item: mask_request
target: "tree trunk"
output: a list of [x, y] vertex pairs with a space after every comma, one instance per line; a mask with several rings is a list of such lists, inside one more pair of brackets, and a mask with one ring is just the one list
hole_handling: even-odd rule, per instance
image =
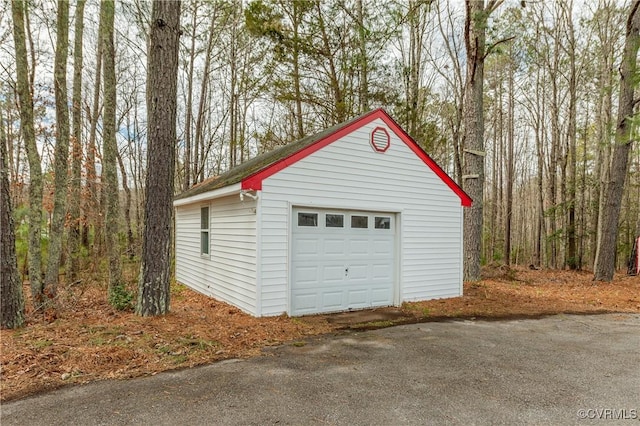
[[192, 23], [191, 44], [189, 54], [189, 65], [187, 77], [187, 98], [185, 108], [186, 108], [185, 129], [185, 146], [184, 169], [184, 183], [183, 190], [186, 191], [191, 187], [191, 174], [192, 152], [192, 135], [191, 135], [193, 116], [193, 83], [195, 56], [195, 49], [197, 22], [197, 12], [198, 8], [197, 2], [192, 2], [193, 7], [192, 16]]
[[0, 118], [0, 328], [6, 328], [11, 329], [23, 326], [24, 322], [24, 300], [22, 290], [22, 284], [19, 277], [17, 266], [14, 223], [8, 176], [9, 172], [7, 160], [7, 143], [3, 120]]
[[194, 173], [193, 183], [195, 184], [204, 181], [204, 172], [206, 160], [204, 145], [204, 131], [208, 94], [208, 89], [210, 77], [209, 75], [212, 58], [212, 52], [216, 35], [215, 31], [216, 15], [213, 15], [211, 21], [208, 41], [203, 72], [199, 102], [198, 114], [196, 120], [194, 152], [195, 150]]
[[68, 255], [67, 274], [69, 282], [75, 281], [79, 270], [80, 238], [80, 212], [81, 188], [82, 146], [82, 110], [81, 106], [82, 98], [83, 39], [84, 25], [84, 12], [85, 0], [78, 0], [76, 4], [75, 21], [74, 58], [74, 70], [72, 94], [72, 167], [70, 187], [69, 207], [70, 225], [68, 243]]
[[325, 25], [321, 2], [316, 0], [317, 22], [319, 29], [322, 42], [321, 52], [328, 65], [328, 71], [329, 83], [333, 97], [333, 107], [331, 125], [343, 122], [347, 119], [347, 113], [344, 93], [341, 87], [337, 69], [335, 55], [332, 49], [331, 41]]
[[597, 135], [597, 146], [594, 171], [594, 198], [593, 205], [594, 211], [591, 226], [591, 249], [592, 253], [591, 264], [595, 266], [595, 261], [598, 256], [598, 250], [600, 242], [606, 183], [609, 176], [609, 167], [611, 156], [611, 136], [613, 132], [613, 123], [612, 114], [613, 104], [612, 95], [614, 83], [613, 78], [613, 65], [615, 53], [614, 38], [611, 32], [617, 21], [611, 23], [612, 6], [608, 5], [604, 10], [606, 21], [603, 29], [598, 31], [598, 39], [601, 45], [602, 53], [598, 70], [597, 96], [598, 96], [596, 129]]
[[611, 281], [614, 274], [617, 243], [618, 223], [625, 180], [628, 168], [628, 160], [633, 139], [631, 134], [634, 103], [634, 91], [636, 84], [637, 56], [640, 45], [640, 0], [635, 0], [631, 6], [627, 22], [624, 50], [620, 68], [620, 85], [616, 137], [616, 144], [613, 152], [610, 175], [606, 186], [604, 208], [602, 215], [602, 225], [597, 257], [594, 269], [594, 281]]
[[557, 223], [556, 219], [557, 199], [557, 176], [559, 157], [559, 147], [560, 141], [559, 132], [559, 114], [558, 73], [558, 63], [559, 59], [557, 46], [556, 46], [553, 66], [550, 70], [552, 96], [550, 109], [551, 135], [551, 141], [548, 180], [549, 202], [549, 206], [547, 213], [549, 220], [550, 240], [549, 261], [551, 268], [557, 269]]
[[68, 182], [69, 130], [69, 115], [67, 93], [67, 64], [68, 50], [69, 4], [68, 0], [59, 0], [58, 5], [56, 30], [57, 34], [54, 68], [54, 82], [56, 113], [56, 140], [54, 164], [54, 202], [47, 268], [45, 279], [45, 296], [53, 301], [56, 295], [62, 250], [62, 241], [66, 216], [66, 202]]
[[[237, 159], [238, 137], [237, 133], [238, 125], [238, 103], [236, 102], [237, 96], [238, 75], [237, 40], [237, 28], [234, 24], [230, 31], [229, 54], [229, 92], [229, 137], [229, 170], [237, 165]], [[237, 9], [234, 5], [234, 17], [233, 21], [236, 22], [236, 17]]]
[[127, 180], [127, 175], [124, 163], [121, 156], [117, 150], [116, 152], [117, 160], [121, 175], [122, 186], [125, 193], [125, 200], [124, 213], [126, 230], [127, 240], [127, 246], [126, 253], [130, 260], [134, 259], [135, 252], [134, 245], [134, 238], [131, 223], [131, 209], [132, 195]]
[[[490, 208], [486, 210], [490, 210], [488, 225], [490, 230], [490, 234], [487, 241], [485, 241], [485, 258], [493, 260], [497, 235], [497, 221], [499, 210], [498, 195], [501, 189], [498, 183], [498, 171], [500, 162], [498, 158], [499, 151], [497, 148], [498, 141], [502, 141], [502, 127], [499, 122], [499, 118], [502, 114], [500, 106], [502, 101], [500, 97], [502, 92], [497, 89], [502, 84], [495, 84], [493, 97], [496, 99], [497, 108], [493, 115], [492, 124], [494, 131], [494, 147], [491, 160], [492, 165], [491, 170], [491, 183]], [[489, 248], [487, 251], [487, 245]]]
[[425, 29], [422, 9], [423, 5], [419, 2], [411, 1], [408, 6], [409, 10], [407, 19], [409, 27], [409, 41], [408, 64], [403, 65], [407, 67], [405, 90], [407, 115], [408, 133], [421, 142], [425, 143], [419, 129], [420, 121], [422, 117], [423, 103], [420, 97], [420, 77], [422, 73], [422, 65], [423, 41]]
[[463, 154], [464, 158], [463, 187], [465, 191], [473, 200], [473, 205], [464, 211], [464, 279], [470, 281], [478, 281], [481, 276], [482, 231], [483, 227], [484, 165], [484, 130], [483, 97], [484, 61], [486, 52], [485, 43], [485, 33], [489, 14], [498, 4], [492, 0], [485, 9], [484, 0], [465, 0], [466, 10], [464, 33], [467, 59], [467, 69], [464, 102], [465, 145]]
[[149, 145], [147, 159], [148, 169], [146, 185], [145, 218], [142, 258], [142, 268], [138, 294], [137, 313], [142, 316], [161, 315], [169, 312], [170, 294], [171, 238], [172, 233], [173, 215], [174, 164], [176, 135], [177, 81], [179, 38], [181, 33], [179, 25], [180, 11], [180, 1], [169, 2], [155, 0], [153, 4], [148, 58], [147, 99], [148, 121], [148, 139]]
[[37, 308], [43, 301], [42, 261], [41, 256], [41, 234], [43, 186], [41, 163], [35, 140], [34, 115], [32, 88], [29, 84], [27, 53], [25, 38], [25, 29], [26, 1], [14, 0], [12, 4], [12, 10], [16, 67], [16, 88], [19, 100], [21, 129], [28, 157], [30, 177], [29, 188], [28, 261], [29, 278], [33, 301]]
[[103, 134], [103, 174], [104, 178], [103, 191], [106, 203], [105, 216], [105, 234], [109, 259], [109, 273], [108, 296], [110, 303], [114, 304], [114, 299], [122, 289], [123, 286], [119, 245], [119, 187], [117, 179], [117, 153], [116, 128], [116, 85], [114, 39], [114, 0], [104, 0], [101, 4], [101, 10], [102, 32], [101, 37], [103, 45], [104, 107], [103, 121], [104, 125]]
[[297, 136], [298, 139], [302, 139], [305, 135], [304, 128], [304, 122], [302, 112], [301, 78], [300, 69], [300, 42], [299, 33], [300, 19], [303, 13], [298, 2], [294, 1], [292, 5], [293, 9], [293, 13], [292, 26], [293, 26], [292, 55], [293, 74], [292, 76], [294, 87], [295, 117]]
[[505, 226], [504, 255], [505, 263], [508, 267], [511, 263], [511, 230], [513, 210], [513, 197], [514, 165], [514, 155], [515, 121], [515, 112], [514, 74], [515, 72], [512, 52], [510, 49], [510, 54], [508, 70], [509, 74], [508, 79], [508, 130], [507, 134], [506, 189], [505, 199], [506, 205]]
[[567, 224], [567, 245], [566, 262], [571, 270], [576, 270], [578, 266], [576, 231], [576, 211], [577, 159], [576, 149], [577, 141], [577, 77], [576, 54], [576, 44], [572, 13], [573, 11], [573, 2], [561, 3], [562, 11], [567, 27], [567, 35], [568, 40], [567, 53], [569, 57], [569, 112], [567, 133], [568, 157], [567, 207], [568, 211]]
[[[87, 115], [90, 121], [89, 140], [87, 150], [86, 173], [86, 189], [87, 193], [84, 198], [85, 204], [84, 209], [82, 244], [87, 248], [89, 244], [89, 229], [93, 224], [94, 232], [94, 242], [93, 253], [96, 257], [99, 253], [98, 249], [102, 233], [102, 221], [101, 216], [98, 212], [99, 200], [96, 168], [95, 164], [97, 149], [96, 139], [97, 131], [97, 125], [101, 109], [100, 100], [101, 81], [102, 77], [103, 45], [102, 36], [99, 36], [97, 41], [95, 77], [92, 107], [87, 107]], [[100, 19], [98, 33], [102, 35], [104, 23]]]
[[576, 152], [577, 144], [577, 122], [576, 112], [577, 98], [576, 94], [575, 57], [576, 56], [572, 55], [572, 64], [570, 89], [570, 104], [568, 138], [569, 138], [568, 145], [568, 202], [567, 247], [566, 262], [571, 270], [576, 270], [579, 266], [577, 254], [576, 223], [576, 197], [577, 175], [577, 156]]
[[536, 100], [535, 109], [536, 113], [534, 118], [535, 122], [535, 136], [537, 156], [537, 176], [536, 180], [537, 186], [537, 202], [536, 217], [537, 221], [536, 226], [537, 233], [536, 237], [534, 261], [534, 266], [541, 267], [543, 263], [543, 243], [546, 239], [546, 225], [544, 215], [544, 171], [545, 167], [544, 162], [544, 145], [542, 125], [544, 114], [544, 103], [541, 102], [544, 96], [544, 88], [542, 84], [544, 77], [540, 75], [539, 68], [536, 73]]
[[358, 32], [359, 50], [360, 59], [359, 63], [360, 67], [359, 82], [359, 113], [361, 114], [369, 110], [368, 91], [368, 75], [369, 71], [367, 51], [367, 33], [365, 25], [365, 18], [363, 4], [363, 0], [356, 0], [356, 4]]

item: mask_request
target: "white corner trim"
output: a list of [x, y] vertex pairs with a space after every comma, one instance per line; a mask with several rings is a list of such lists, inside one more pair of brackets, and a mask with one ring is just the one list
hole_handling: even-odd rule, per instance
[[[256, 196], [256, 211], [255, 215], [256, 221], [256, 282], [255, 280], [256, 290], [255, 315], [257, 317], [263, 317], [262, 308], [262, 301], [263, 297], [262, 290], [262, 197]], [[256, 194], [258, 194], [262, 191], [257, 191]]]
[[185, 205], [209, 200], [235, 194], [236, 193], [240, 193], [241, 189], [241, 183], [237, 183], [232, 185], [210, 191], [196, 195], [182, 199], [176, 200], [172, 203], [174, 207], [184, 206]]

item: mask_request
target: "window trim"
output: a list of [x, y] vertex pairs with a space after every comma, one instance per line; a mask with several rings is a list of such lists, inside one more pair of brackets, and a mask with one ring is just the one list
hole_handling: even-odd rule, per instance
[[[296, 222], [296, 226], [300, 228], [319, 228], [320, 226], [320, 215], [318, 212], [308, 211], [298, 211], [297, 214]], [[304, 215], [313, 216], [316, 223], [312, 224], [301, 224], [301, 219]]]
[[[345, 213], [338, 213], [328, 212], [324, 214], [325, 221], [324, 219], [324, 227], [327, 229], [344, 229], [345, 227]], [[329, 226], [328, 217], [330, 216], [340, 216], [342, 220], [342, 221], [339, 226], [335, 225], [336, 226], [330, 225]]]
[[[381, 230], [387, 230], [391, 229], [392, 224], [391, 217], [386, 215], [382, 216], [375, 215], [374, 218], [374, 229]], [[386, 224], [388, 226], [378, 226], [379, 222], [378, 219], [381, 219], [380, 223]]]
[[[349, 225], [350, 225], [349, 229], [358, 229], [365, 230], [370, 229], [369, 226], [370, 221], [369, 220], [369, 215], [359, 214], [361, 213], [357, 213], [355, 214], [350, 214], [350, 220]], [[356, 218], [362, 218], [366, 219], [366, 226], [363, 227], [359, 226], [354, 226], [354, 219]]]
[[[211, 215], [210, 206], [200, 206], [200, 256], [205, 257], [209, 257], [211, 252], [211, 241], [210, 237], [211, 221]], [[203, 221], [205, 208], [206, 209], [206, 213], [207, 223], [205, 228], [203, 222]], [[205, 253], [203, 242], [206, 234], [207, 248]]]

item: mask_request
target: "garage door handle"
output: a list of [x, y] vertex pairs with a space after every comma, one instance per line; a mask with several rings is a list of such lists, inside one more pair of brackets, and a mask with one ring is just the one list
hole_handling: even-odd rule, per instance
[[347, 268], [349, 267], [345, 268], [345, 276], [349, 276], [348, 275], [349, 268]]

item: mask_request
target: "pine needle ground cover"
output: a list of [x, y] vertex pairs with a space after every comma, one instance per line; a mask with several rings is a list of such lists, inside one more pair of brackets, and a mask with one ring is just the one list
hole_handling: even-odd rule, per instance
[[[166, 316], [141, 318], [130, 311], [118, 311], [107, 304], [106, 285], [95, 283], [75, 286], [62, 290], [56, 314], [27, 311], [27, 326], [19, 330], [0, 330], [0, 399], [6, 401], [63, 386], [108, 379], [127, 379], [179, 368], [186, 368], [230, 358], [243, 358], [260, 355], [265, 347], [298, 343], [313, 336], [330, 333], [343, 333], [361, 329], [385, 327], [397, 324], [458, 319], [475, 320], [496, 320], [514, 318], [529, 318], [562, 313], [640, 313], [640, 278], [618, 274], [612, 283], [593, 282], [591, 272], [535, 271], [524, 269], [506, 269], [498, 267], [483, 269], [483, 281], [465, 284], [464, 297], [403, 304], [401, 308], [394, 307], [346, 314], [322, 315], [294, 318], [286, 317], [254, 318], [233, 307], [194, 292], [184, 286], [172, 285], [171, 312]], [[375, 319], [362, 323], [363, 315]]]

